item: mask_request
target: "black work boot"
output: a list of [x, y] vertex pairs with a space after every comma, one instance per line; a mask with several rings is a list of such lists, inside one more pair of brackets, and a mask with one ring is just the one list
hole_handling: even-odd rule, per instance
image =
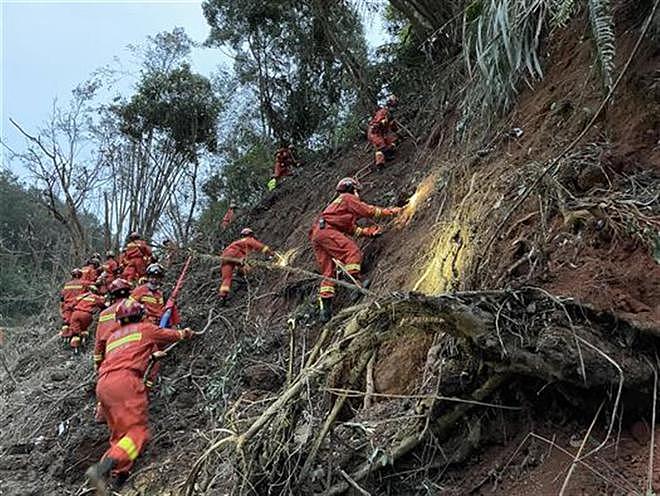
[[327, 323], [331, 319], [332, 315], [332, 298], [319, 298], [320, 312], [319, 314], [321, 323]]
[[111, 470], [113, 469], [117, 461], [111, 458], [103, 457], [101, 461], [89, 467], [85, 473], [87, 478], [91, 484], [96, 490], [96, 494], [100, 496], [107, 496], [110, 494], [106, 483], [106, 479]]

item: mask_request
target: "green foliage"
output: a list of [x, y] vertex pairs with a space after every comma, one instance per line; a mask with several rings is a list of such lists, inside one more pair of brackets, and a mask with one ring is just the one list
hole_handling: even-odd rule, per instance
[[241, 85], [251, 87], [258, 95], [258, 104], [264, 120], [277, 138], [303, 143], [317, 135], [327, 136], [334, 124], [332, 117], [337, 106], [344, 108], [354, 103], [358, 97], [369, 93], [367, 80], [363, 76], [363, 69], [367, 61], [366, 45], [359, 19], [352, 6], [346, 2], [335, 2], [283, 0], [276, 2], [264, 0], [206, 0], [203, 5], [204, 13], [211, 28], [208, 44], [212, 46], [223, 46], [231, 48], [236, 53], [234, 70]]
[[[72, 265], [81, 261], [72, 259], [73, 250], [70, 238], [64, 226], [53, 218], [43, 203], [42, 193], [35, 188], [27, 189], [19, 183], [16, 177], [5, 171], [0, 171], [0, 263], [0, 316], [5, 317], [23, 316], [39, 313], [46, 303], [55, 303], [55, 292]], [[100, 229], [92, 216], [83, 216], [84, 227], [89, 231], [93, 249], [100, 249]]]
[[601, 71], [604, 86], [608, 92], [611, 90], [613, 85], [613, 78], [615, 51], [615, 37], [614, 28], [613, 11], [610, 0], [589, 0], [589, 9], [591, 28], [598, 55], [598, 59]]
[[177, 150], [192, 152], [196, 149], [196, 145], [202, 145], [210, 151], [214, 151], [216, 146], [215, 132], [221, 103], [214, 93], [209, 80], [205, 77], [191, 72], [190, 67], [187, 63], [167, 72], [145, 72], [139, 83], [137, 90], [128, 103], [114, 107], [122, 120], [122, 131], [137, 141], [155, 131], [159, 131], [170, 137], [174, 142]]

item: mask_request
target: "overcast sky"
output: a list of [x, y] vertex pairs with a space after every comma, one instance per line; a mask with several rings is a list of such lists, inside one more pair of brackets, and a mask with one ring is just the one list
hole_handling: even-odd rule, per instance
[[[201, 7], [201, 0], [117, 0], [113, 1], [91, 0], [70, 0], [66, 1], [44, 0], [0, 0], [0, 31], [2, 38], [0, 43], [1, 69], [0, 136], [12, 148], [20, 150], [24, 140], [9, 122], [10, 117], [22, 124], [27, 130], [33, 130], [41, 124], [48, 115], [55, 97], [61, 102], [68, 100], [71, 90], [79, 83], [87, 79], [95, 69], [112, 63], [117, 56], [125, 63], [130, 63], [131, 57], [125, 46], [143, 42], [147, 36], [180, 26], [196, 41], [201, 42], [207, 38], [208, 29]], [[193, 69], [208, 76], [219, 64], [230, 65], [231, 61], [216, 49], [195, 48], [193, 54]], [[366, 27], [371, 46], [382, 43], [383, 35], [379, 22], [373, 22]], [[1, 146], [0, 166], [8, 166], [6, 150]], [[18, 174], [23, 172], [16, 164], [11, 164], [11, 169]], [[130, 88], [131, 81], [122, 81], [126, 88]]]

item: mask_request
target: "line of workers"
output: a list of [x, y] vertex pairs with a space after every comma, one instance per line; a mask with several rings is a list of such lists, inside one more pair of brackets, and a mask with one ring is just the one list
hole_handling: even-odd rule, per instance
[[[116, 484], [122, 483], [149, 437], [148, 418], [148, 391], [157, 372], [157, 366], [146, 376], [150, 361], [162, 355], [165, 345], [195, 336], [191, 328], [177, 329], [178, 315], [171, 320], [171, 328], [158, 327], [165, 307], [161, 287], [165, 269], [156, 259], [148, 243], [137, 233], [131, 233], [118, 261], [113, 252], [107, 252], [105, 263], [97, 253], [89, 259], [84, 267], [72, 271], [72, 279], [65, 284], [61, 292], [62, 337], [76, 353], [84, 345], [95, 313], [100, 310], [94, 345], [94, 362], [98, 377], [96, 392], [98, 402], [96, 420], [107, 422], [110, 432], [110, 447], [99, 461], [87, 470], [86, 475], [99, 494], [109, 494], [107, 486], [108, 476]], [[322, 278], [319, 288], [320, 321], [326, 322], [331, 318], [336, 279], [343, 275], [356, 285], [365, 285], [362, 275], [363, 253], [354, 238], [373, 238], [382, 234], [382, 228], [376, 224], [362, 226], [357, 223], [362, 219], [376, 220], [397, 216], [402, 210], [398, 207], [379, 207], [363, 202], [359, 197], [361, 186], [357, 178], [345, 177], [336, 184], [337, 196], [315, 219], [309, 231], [309, 237]], [[242, 228], [239, 239], [226, 246], [221, 256], [221, 283], [218, 295], [224, 304], [230, 294], [234, 272], [247, 272], [246, 260], [253, 253], [261, 253], [271, 259], [276, 253], [257, 238], [251, 228]], [[394, 156], [397, 125], [390, 112], [397, 102], [396, 97], [390, 95], [385, 106], [380, 107], [369, 123], [367, 137], [375, 149], [375, 165], [378, 169]], [[293, 167], [301, 163], [295, 159], [293, 145], [280, 147], [275, 156], [275, 170], [268, 187], [273, 190], [282, 179], [294, 174]], [[234, 222], [236, 205], [231, 203], [220, 227], [225, 231]], [[177, 249], [171, 243], [164, 242], [167, 258]]]

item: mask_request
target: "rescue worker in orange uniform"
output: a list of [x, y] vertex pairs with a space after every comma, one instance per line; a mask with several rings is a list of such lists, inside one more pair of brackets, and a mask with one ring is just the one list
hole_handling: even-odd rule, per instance
[[142, 380], [150, 358], [156, 349], [177, 341], [192, 338], [193, 332], [188, 328], [181, 330], [162, 328], [147, 321], [142, 321], [145, 307], [129, 298], [119, 305], [115, 313], [120, 325], [107, 339], [104, 359], [99, 370], [99, 377], [96, 389], [96, 394], [105, 413], [110, 431], [110, 446], [99, 462], [93, 465], [86, 471], [86, 475], [99, 494], [107, 494], [107, 479], [110, 474], [120, 480], [125, 478], [150, 436], [148, 424], [148, 392]]
[[119, 275], [119, 265], [115, 257], [115, 253], [112, 251], [106, 251], [106, 260], [101, 267], [104, 278], [105, 283], [108, 287]]
[[[131, 287], [127, 280], [119, 278], [111, 282], [108, 287], [108, 299], [111, 304], [105, 309], [100, 312], [95, 335], [95, 342], [93, 359], [95, 371], [98, 371], [105, 355], [105, 349], [108, 338], [112, 333], [120, 327], [119, 323], [116, 318], [116, 313], [117, 307], [130, 295]], [[105, 421], [105, 415], [98, 401], [95, 417], [96, 421], [100, 423]]]
[[[165, 271], [162, 265], [158, 263], [154, 263], [149, 265], [146, 271], [147, 282], [138, 286], [131, 292], [130, 299], [139, 303], [144, 306], [147, 318], [153, 323], [158, 324], [163, 313], [164, 309], [164, 298], [163, 294], [160, 290]], [[172, 325], [176, 325], [175, 321]]]
[[162, 243], [163, 253], [163, 261], [166, 267], [171, 266], [178, 248], [176, 244], [169, 239], [165, 239]]
[[82, 269], [82, 279], [90, 284], [94, 284], [99, 276], [100, 259], [94, 256], [87, 260], [86, 265]]
[[[401, 207], [381, 208], [362, 202], [359, 197], [360, 184], [355, 178], [346, 177], [339, 181], [336, 187], [339, 196], [328, 205], [322, 213], [315, 221], [310, 231], [310, 238], [321, 273], [326, 278], [334, 277], [337, 269], [335, 260], [342, 264], [345, 271], [359, 283], [361, 279], [361, 264], [363, 255], [358, 245], [351, 237], [376, 237], [382, 233], [381, 228], [376, 225], [365, 227], [358, 226], [357, 221], [362, 218], [376, 219], [395, 216], [400, 213]], [[321, 320], [326, 323], [332, 315], [332, 299], [335, 295], [335, 282], [325, 278], [321, 283], [319, 297]]]
[[68, 340], [70, 336], [69, 331], [71, 316], [74, 307], [76, 303], [76, 298], [87, 291], [89, 284], [87, 281], [82, 280], [82, 271], [78, 268], [74, 268], [71, 272], [72, 279], [66, 282], [60, 292], [60, 312], [62, 320], [62, 326], [60, 336]]
[[144, 276], [147, 266], [152, 262], [153, 254], [151, 249], [145, 241], [140, 236], [136, 231], [129, 235], [128, 240], [122, 255], [122, 263], [123, 268], [122, 277], [132, 283], [134, 283]]
[[234, 219], [235, 215], [235, 210], [237, 207], [236, 203], [231, 202], [227, 211], [224, 216], [222, 220], [221, 229], [223, 231], [227, 230]]
[[284, 177], [293, 175], [292, 167], [300, 163], [295, 158], [293, 154], [294, 150], [294, 146], [290, 144], [291, 145], [280, 147], [275, 154], [275, 159], [274, 172], [273, 176], [278, 183]]
[[384, 107], [379, 108], [370, 121], [368, 126], [367, 137], [369, 141], [375, 148], [375, 166], [379, 168], [384, 167], [386, 160], [393, 158], [396, 147], [396, 142], [398, 138], [396, 132], [398, 128], [396, 122], [391, 115], [391, 110], [399, 102], [395, 95], [390, 95]]
[[71, 316], [71, 321], [69, 329], [70, 341], [70, 345], [74, 352], [78, 353], [80, 346], [84, 344], [88, 335], [88, 329], [92, 321], [95, 312], [105, 307], [105, 298], [97, 294], [97, 288], [91, 284], [88, 291], [78, 296]]
[[244, 262], [251, 252], [260, 252], [271, 258], [275, 254], [267, 245], [256, 239], [254, 232], [249, 228], [243, 228], [240, 233], [241, 239], [232, 242], [221, 254], [222, 261], [221, 268], [222, 281], [219, 290], [219, 295], [222, 303], [225, 302], [231, 289], [234, 269], [239, 266], [244, 272]]

